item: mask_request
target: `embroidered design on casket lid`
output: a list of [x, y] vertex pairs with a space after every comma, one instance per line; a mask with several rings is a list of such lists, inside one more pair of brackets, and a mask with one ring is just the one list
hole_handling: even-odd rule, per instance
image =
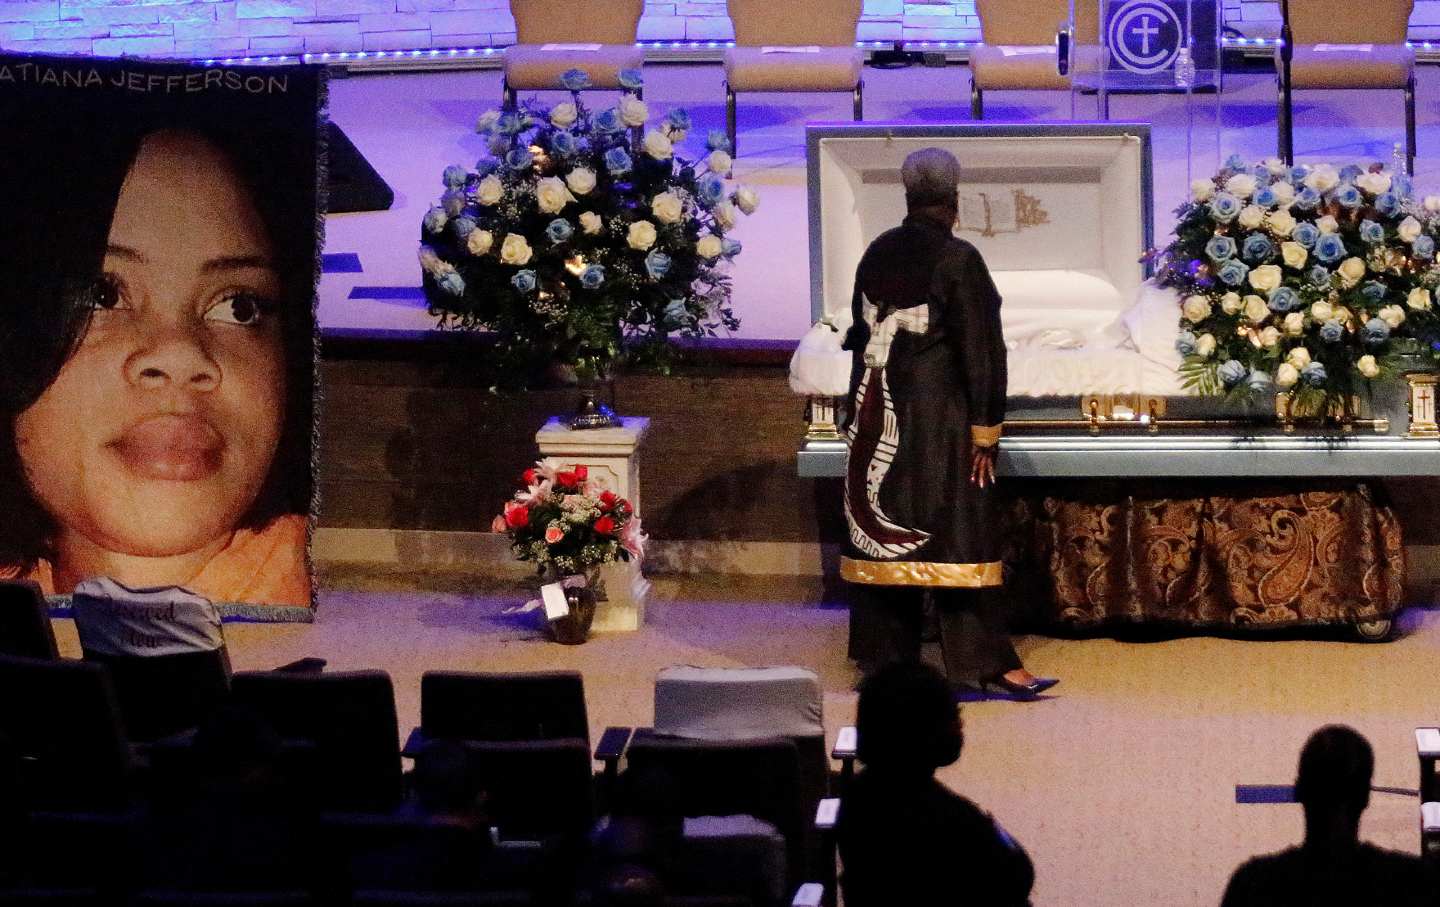
[[1024, 229], [1050, 223], [1048, 212], [1042, 206], [1042, 200], [1027, 193], [1024, 189], [1014, 188], [1007, 194], [961, 190], [959, 197], [959, 212], [956, 223], [956, 232], [970, 232], [990, 237], [1005, 233], [1019, 233]]

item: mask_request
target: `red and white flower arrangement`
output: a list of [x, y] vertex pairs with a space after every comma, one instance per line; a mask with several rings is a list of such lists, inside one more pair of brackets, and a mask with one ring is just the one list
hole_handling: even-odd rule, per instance
[[586, 465], [575, 465], [566, 470], [542, 461], [522, 474], [522, 488], [505, 504], [503, 513], [493, 519], [492, 530], [509, 535], [512, 551], [519, 560], [535, 562], [538, 571], [562, 575], [582, 573], [600, 565], [642, 557], [646, 538], [631, 503], [589, 477]]

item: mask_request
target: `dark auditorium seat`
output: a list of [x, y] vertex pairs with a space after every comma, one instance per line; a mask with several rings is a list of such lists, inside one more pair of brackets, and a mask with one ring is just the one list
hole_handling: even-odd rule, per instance
[[576, 738], [589, 742], [589, 730], [582, 676], [578, 672], [560, 671], [517, 673], [490, 673], [430, 671], [421, 676], [421, 727], [413, 732], [405, 748], [408, 756], [418, 752], [426, 740], [525, 741]]
[[38, 585], [30, 581], [0, 580], [0, 655], [39, 659], [57, 659], [59, 654], [45, 599]]
[[390, 676], [381, 670], [326, 673], [238, 672], [232, 679], [231, 701], [264, 717], [290, 746], [303, 741], [314, 747], [314, 776], [305, 783], [319, 809], [352, 812], [390, 812], [402, 801], [402, 778], [393, 687]]

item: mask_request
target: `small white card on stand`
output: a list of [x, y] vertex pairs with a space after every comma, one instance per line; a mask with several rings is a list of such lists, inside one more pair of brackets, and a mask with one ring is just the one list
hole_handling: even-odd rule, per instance
[[547, 620], [553, 621], [566, 617], [570, 612], [569, 607], [562, 584], [558, 582], [546, 584], [541, 586], [542, 601]]

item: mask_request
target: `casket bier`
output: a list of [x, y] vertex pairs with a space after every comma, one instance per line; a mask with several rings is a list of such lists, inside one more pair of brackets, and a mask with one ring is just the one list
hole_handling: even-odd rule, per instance
[[791, 387], [809, 398], [809, 430], [798, 455], [799, 473], [811, 477], [843, 475], [846, 445], [833, 426], [850, 373], [849, 354], [838, 349], [849, 319], [856, 266], [869, 242], [905, 217], [900, 164], [914, 150], [935, 145], [953, 152], [962, 164], [957, 234], [981, 251], [1002, 297], [1002, 320], [1008, 352], [1009, 401], [1000, 461], [1001, 473], [1020, 476], [1371, 476], [1430, 475], [1440, 471], [1440, 439], [1435, 438], [1434, 385], [1409, 388], [1401, 381], [1378, 384], [1357, 405], [1358, 417], [1330, 427], [1311, 427], [1285, 418], [1283, 404], [1244, 408], [1187, 392], [1178, 373], [1178, 304], [1173, 293], [1150, 284], [1143, 255], [1153, 244], [1150, 130], [1146, 124], [931, 124], [814, 124], [807, 129], [812, 311], [817, 324], [802, 341], [792, 364]]

